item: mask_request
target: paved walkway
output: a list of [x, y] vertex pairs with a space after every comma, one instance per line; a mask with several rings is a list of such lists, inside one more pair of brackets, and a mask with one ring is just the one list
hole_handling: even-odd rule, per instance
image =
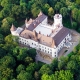
[[39, 55], [37, 54], [35, 58], [36, 62], [40, 61], [44, 63], [48, 64], [52, 63], [50, 61], [46, 60]]
[[[72, 46], [71, 44], [70, 48], [63, 48], [59, 53], [59, 57], [57, 58], [60, 58], [62, 56], [66, 56], [71, 52], [72, 52], [76, 45], [77, 46], [79, 44], [80, 40], [80, 34], [73, 30], [70, 30], [72, 35], [72, 41], [71, 39]], [[67, 52], [64, 51], [68, 50], [67, 51]]]
[[70, 31], [72, 32], [74, 36], [73, 37], [73, 46], [72, 44], [69, 50], [68, 48], [68, 51], [63, 55], [65, 56], [69, 54], [71, 52], [72, 52], [76, 45], [77, 46], [80, 42], [80, 34], [73, 30]]

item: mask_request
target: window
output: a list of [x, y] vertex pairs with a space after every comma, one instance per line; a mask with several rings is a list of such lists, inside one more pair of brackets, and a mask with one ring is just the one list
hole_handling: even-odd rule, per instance
[[33, 43], [32, 44], [33, 46]]
[[51, 48], [50, 51], [52, 51]]
[[49, 54], [49, 51], [48, 52]]
[[41, 50], [41, 48], [38, 49]]
[[55, 56], [56, 58], [56, 55]]
[[52, 52], [49, 53], [52, 54]]

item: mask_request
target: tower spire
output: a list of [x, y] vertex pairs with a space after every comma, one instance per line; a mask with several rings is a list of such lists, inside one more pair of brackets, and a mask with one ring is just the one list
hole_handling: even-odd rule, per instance
[[16, 29], [16, 28], [13, 24], [12, 22], [12, 25], [10, 29], [10, 31], [15, 31]]

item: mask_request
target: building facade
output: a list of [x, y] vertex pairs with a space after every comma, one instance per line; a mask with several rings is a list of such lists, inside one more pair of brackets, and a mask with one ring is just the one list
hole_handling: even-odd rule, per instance
[[30, 48], [35, 48], [35, 49], [51, 55], [53, 57], [58, 57], [59, 53], [60, 50], [64, 47], [65, 47], [69, 48], [71, 44], [70, 42], [72, 38], [71, 39], [71, 35], [69, 29], [65, 28], [62, 23], [62, 15], [60, 14], [55, 14], [54, 17], [54, 23], [51, 25], [49, 25], [47, 20], [47, 16], [45, 15], [41, 12], [40, 12], [37, 18], [34, 20], [30, 18], [29, 22], [26, 18], [25, 23], [23, 27], [24, 28], [20, 27], [16, 28], [12, 23], [12, 26], [10, 30], [12, 35], [20, 37], [19, 38], [19, 43], [23, 44], [24, 45], [32, 47]]

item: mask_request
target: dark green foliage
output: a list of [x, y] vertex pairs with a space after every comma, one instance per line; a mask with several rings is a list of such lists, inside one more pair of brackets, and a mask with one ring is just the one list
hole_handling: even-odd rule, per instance
[[4, 56], [0, 61], [0, 65], [1, 65], [7, 68], [7, 67], [11, 67], [11, 68], [15, 67], [16, 63], [15, 59], [13, 58], [15, 57], [9, 56]]
[[42, 66], [39, 72], [41, 76], [42, 75], [45, 74], [49, 74], [49, 75], [53, 73], [52, 70], [51, 70], [49, 65], [46, 64]]
[[32, 80], [32, 75], [29, 73], [25, 71], [21, 71], [19, 74], [18, 76], [17, 74], [17, 80]]
[[0, 58], [1, 58], [6, 55], [6, 50], [1, 47], [0, 48]]
[[24, 60], [27, 55], [28, 55], [27, 52], [27, 48], [23, 48], [17, 47], [13, 49], [13, 56], [17, 58], [18, 61], [20, 61]]
[[29, 49], [27, 53], [28, 53], [28, 55], [34, 59], [35, 59], [36, 53], [36, 49], [32, 49], [34, 48], [30, 49]]
[[67, 57], [62, 57], [59, 59], [54, 59], [51, 64], [48, 65], [40, 62], [35, 63], [36, 50], [35, 49], [31, 49], [23, 48], [19, 47], [17, 42], [16, 42], [18, 39], [19, 38], [11, 35], [10, 36], [10, 30], [12, 23], [17, 27], [23, 25], [25, 18], [29, 18], [28, 19], [32, 17], [33, 18], [37, 17], [38, 13], [39, 15], [40, 10], [45, 14], [49, 16], [49, 18], [53, 18], [53, 15], [56, 13], [61, 13], [63, 16], [63, 24], [64, 26], [75, 30], [79, 32], [80, 32], [80, 0], [0, 0], [0, 80], [80, 80], [80, 44], [76, 47], [74, 49]]
[[17, 75], [18, 74], [22, 71], [25, 70], [25, 66], [21, 64], [16, 68]]

